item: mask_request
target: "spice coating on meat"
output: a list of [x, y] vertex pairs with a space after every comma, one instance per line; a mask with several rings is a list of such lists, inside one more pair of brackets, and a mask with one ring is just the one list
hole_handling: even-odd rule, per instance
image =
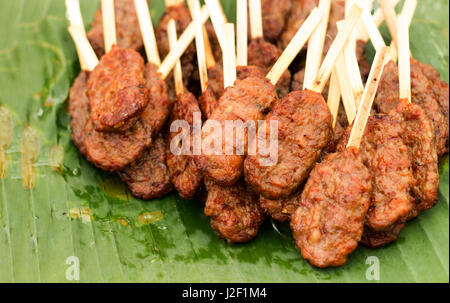
[[[191, 134], [189, 138], [190, 142], [190, 155], [175, 155], [171, 150], [172, 143], [177, 135], [181, 137], [181, 129], [176, 132], [171, 132], [169, 136], [169, 143], [167, 146], [167, 165], [169, 168], [170, 177], [173, 184], [180, 196], [186, 199], [193, 199], [198, 189], [202, 184], [203, 178], [200, 167], [198, 167], [192, 155], [191, 154], [193, 150], [192, 134], [194, 130], [193, 115], [196, 112], [201, 118], [201, 113], [196, 99], [192, 93], [185, 93], [178, 96], [175, 101], [171, 116], [171, 125], [174, 121], [179, 120], [186, 121], [190, 127]], [[180, 150], [181, 148], [181, 141], [180, 143]]]
[[[376, 231], [382, 231], [391, 226], [395, 223], [405, 221], [407, 216], [414, 206], [414, 199], [411, 195], [412, 189], [415, 185], [416, 181], [413, 176], [411, 166], [411, 159], [409, 155], [408, 148], [403, 141], [402, 135], [403, 129], [398, 121], [389, 115], [375, 115], [370, 117], [367, 122], [364, 134], [361, 141], [360, 150], [361, 156], [365, 164], [369, 169], [372, 176], [373, 190], [370, 207], [366, 217], [366, 225]], [[347, 129], [337, 149], [342, 150], [345, 146], [351, 130]]]
[[[168, 38], [167, 26], [171, 18], [176, 21], [177, 37], [179, 37], [189, 25], [192, 19], [191, 20], [190, 12], [183, 1], [179, 5], [167, 7], [159, 22], [158, 26], [156, 27], [155, 34], [159, 51], [161, 58], [165, 58], [170, 51], [170, 46]], [[197, 69], [195, 64], [196, 60], [196, 52], [194, 43], [191, 43], [180, 58], [182, 68], [184, 87], [188, 87], [191, 76], [195, 71]], [[168, 91], [172, 99], [176, 96], [173, 87], [174, 85], [172, 80], [173, 78], [170, 74], [167, 78], [167, 82]]]
[[[277, 96], [275, 88], [268, 79], [253, 77], [249, 77], [242, 80], [237, 79], [233, 86], [226, 89], [219, 101], [219, 105], [209, 119], [219, 123], [222, 134], [225, 134], [225, 127], [226, 121], [240, 121], [244, 123], [248, 121], [253, 121], [262, 120], [265, 114], [277, 100]], [[231, 142], [232, 146], [226, 144], [228, 140], [221, 140], [221, 146], [215, 146], [213, 143], [206, 146], [217, 151], [221, 154], [208, 154], [209, 152], [205, 150], [205, 142], [202, 151], [202, 155], [198, 157], [198, 162], [207, 176], [219, 184], [225, 186], [230, 186], [236, 183], [241, 177], [243, 173], [243, 167], [244, 155], [237, 154], [237, 145]], [[214, 127], [209, 128], [205, 122], [202, 131], [202, 139], [207, 140], [213, 137], [215, 132]], [[247, 135], [245, 132], [243, 146], [245, 150], [241, 151], [245, 154], [247, 143]], [[225, 154], [230, 148], [232, 152], [232, 155]]]
[[89, 100], [87, 94], [87, 88], [86, 83], [88, 76], [88, 72], [82, 71], [77, 77], [74, 82], [70, 90], [69, 103], [69, 111], [71, 118], [71, 123], [72, 133], [71, 137], [74, 143], [77, 147], [80, 153], [84, 156], [86, 155], [86, 148], [84, 143], [85, 137], [84, 129], [89, 120], [90, 111], [89, 110]]
[[327, 105], [320, 94], [312, 91], [305, 90], [292, 92], [278, 102], [266, 118], [266, 130], [257, 141], [265, 142], [270, 136], [270, 121], [278, 121], [278, 160], [274, 165], [266, 166], [262, 161], [265, 157], [257, 153], [246, 158], [244, 168], [246, 181], [251, 185], [253, 189], [268, 199], [278, 199], [287, 197], [306, 179], [310, 171], [319, 157], [323, 148], [327, 146], [331, 138], [332, 132], [332, 117]]
[[128, 166], [122, 171], [118, 173], [122, 180], [127, 183], [132, 194], [136, 197], [148, 200], [162, 197], [171, 191], [172, 187], [170, 181], [169, 171], [166, 165], [166, 156], [165, 152], [166, 144], [163, 138], [159, 135], [154, 141], [151, 147], [146, 150], [138, 159]]
[[148, 130], [149, 136], [155, 136], [161, 129], [165, 123], [170, 113], [172, 105], [168, 97], [167, 90], [165, 82], [158, 71], [158, 67], [150, 62], [145, 65], [144, 71], [145, 85], [149, 92], [150, 99], [147, 106], [141, 115], [141, 119]]
[[[224, 91], [224, 87], [223, 70], [221, 64], [216, 64], [215, 66], [208, 69], [208, 86], [205, 92], [200, 96], [198, 101], [203, 114], [206, 119], [210, 117], [212, 113], [218, 106], [220, 97], [222, 96]], [[265, 74], [261, 70], [261, 69], [255, 66], [237, 66], [236, 71], [237, 79], [242, 80], [248, 77], [254, 77], [265, 78]]]
[[165, 85], [157, 71], [155, 66], [151, 64], [147, 64], [144, 70], [144, 74], [146, 82], [146, 86], [151, 96], [150, 100], [140, 118], [130, 129], [123, 133], [103, 132], [98, 132], [94, 128], [90, 119], [85, 127], [85, 144], [87, 151], [87, 159], [104, 170], [109, 171], [119, 171], [139, 157], [144, 150], [152, 143], [152, 138], [159, 132], [167, 118], [169, 113], [171, 104], [169, 102]]
[[225, 239], [229, 243], [238, 243], [247, 242], [254, 238], [257, 234], [259, 227], [264, 220], [264, 215], [258, 203], [258, 196], [248, 190], [242, 182], [230, 187], [223, 187], [218, 185], [210, 180], [205, 180], [206, 188], [208, 192], [205, 208], [205, 212], [206, 216], [210, 217], [210, 223], [212, 228], [218, 232], [220, 237]]
[[[436, 100], [429, 81], [422, 72], [421, 68], [415, 59], [411, 59], [411, 92], [412, 102], [417, 104], [423, 108], [428, 117], [432, 120], [435, 130], [436, 144], [438, 156], [441, 156], [448, 152], [448, 147], [447, 145], [449, 133], [449, 125], [440, 109], [439, 105]], [[391, 61], [385, 66], [374, 103], [380, 113], [388, 113], [398, 105], [399, 101], [398, 69], [395, 63]]]
[[403, 130], [401, 135], [404, 143], [408, 146], [412, 164], [412, 168], [414, 177], [417, 182], [413, 188], [414, 193], [416, 197], [416, 203], [413, 211], [409, 216], [410, 219], [416, 216], [421, 212], [430, 208], [434, 205], [437, 200], [437, 195], [439, 184], [438, 160], [434, 135], [434, 128], [432, 122], [426, 115], [422, 108], [416, 104], [408, 103], [407, 100], [403, 100], [399, 104], [390, 114], [400, 122]]
[[441, 80], [439, 72], [430, 65], [416, 61], [417, 64], [421, 69], [424, 74], [428, 79], [431, 83], [431, 86], [435, 95], [435, 97], [439, 104], [442, 112], [446, 118], [447, 122], [449, 119], [449, 85], [445, 81]]
[[[133, 0], [114, 0], [115, 12], [115, 22], [117, 42], [118, 47], [129, 48], [140, 52], [143, 48], [143, 43], [135, 7]], [[94, 19], [91, 25], [91, 28], [87, 34], [89, 41], [98, 57], [103, 56], [105, 52], [103, 30], [103, 22], [101, 8], [94, 14]]]
[[148, 92], [145, 88], [145, 84], [143, 74], [144, 62], [141, 56], [136, 52], [130, 49], [126, 49], [113, 46], [110, 52], [103, 56], [98, 64], [90, 74], [88, 80], [88, 96], [90, 101], [91, 115], [91, 119], [94, 126], [97, 131], [124, 131], [130, 128], [136, 121], [139, 115], [144, 109], [148, 102]]
[[375, 231], [366, 226], [364, 229], [364, 232], [360, 242], [363, 245], [370, 248], [378, 248], [389, 244], [397, 240], [401, 231], [405, 225], [404, 223], [397, 223], [387, 229], [383, 231]]
[[259, 201], [261, 207], [264, 212], [269, 215], [275, 220], [280, 222], [284, 222], [289, 220], [292, 215], [298, 207], [299, 202], [300, 198], [300, 193], [296, 193], [291, 196], [287, 197], [288, 198], [274, 200], [268, 199], [263, 196], [260, 196]]
[[312, 265], [320, 267], [339, 266], [345, 263], [348, 255], [356, 248], [362, 236], [364, 224], [364, 218], [370, 203], [370, 194], [372, 189], [370, 173], [363, 163], [357, 151], [353, 149], [347, 149], [340, 152], [329, 155], [323, 162], [316, 165], [306, 184], [300, 200], [299, 206], [293, 215], [290, 224], [297, 246], [300, 250], [303, 257], [309, 261]]
[[208, 119], [216, 108], [217, 108], [218, 104], [218, 99], [215, 94], [214, 91], [213, 87], [208, 85], [207, 88], [202, 94], [199, 98], [198, 101], [202, 113], [205, 118]]
[[285, 25], [286, 20], [286, 16], [288, 15], [291, 8], [291, 0], [261, 0], [261, 6], [263, 27], [263, 31], [264, 39], [272, 43], [276, 43]]
[[[282, 51], [274, 45], [270, 43], [265, 41], [261, 38], [257, 38], [252, 40], [248, 46], [248, 65], [255, 66], [261, 69], [264, 74], [267, 74], [281, 55]], [[286, 96], [289, 92], [291, 79], [291, 75], [288, 69], [282, 75], [276, 86], [280, 93], [280, 96]]]
[[309, 15], [312, 10], [318, 5], [318, 0], [292, 0], [291, 9], [288, 17], [283, 31], [278, 42], [281, 49], [283, 49], [287, 46], [306, 19]]

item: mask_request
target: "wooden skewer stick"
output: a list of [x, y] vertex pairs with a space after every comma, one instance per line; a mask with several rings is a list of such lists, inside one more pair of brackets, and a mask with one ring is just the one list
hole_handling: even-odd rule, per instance
[[[358, 62], [356, 55], [356, 42], [355, 37], [350, 37], [350, 38], [345, 47], [343, 53], [345, 59], [345, 63], [341, 62], [341, 63], [346, 65], [348, 79], [345, 79], [349, 81], [346, 86], [350, 86], [355, 104], [355, 115], [356, 113], [356, 108], [358, 108], [362, 95], [364, 89], [364, 85], [362, 80]], [[343, 21], [336, 22], [339, 30], [342, 27]], [[343, 72], [340, 68], [338, 72]]]
[[[204, 46], [205, 51], [206, 65], [209, 69], [210, 66], [215, 66], [216, 64], [213, 52], [209, 40], [207, 31], [204, 25], [203, 24], [202, 29]], [[194, 20], [194, 13], [190, 5], [188, 7], [190, 11], [191, 16]], [[175, 0], [181, 3], [185, 2], [182, 0]]]
[[412, 21], [418, 1], [416, 0], [407, 0], [409, 1], [405, 1], [405, 2], [402, 9], [401, 14], [405, 16], [406, 21], [409, 27]]
[[397, 25], [397, 18], [396, 13], [394, 7], [391, 2], [391, 0], [378, 0], [379, 4], [382, 10], [390, 33], [392, 37], [392, 41], [393, 41], [396, 48], [398, 51], [398, 46]]
[[[183, 82], [181, 64], [180, 60], [177, 60], [176, 64], [173, 71], [175, 88], [176, 95], [182, 94], [184, 91], [184, 86]], [[170, 19], [167, 25], [167, 31], [170, 49], [171, 50], [175, 48], [176, 46], [177, 38], [176, 23], [174, 19]]]
[[308, 46], [307, 53], [303, 86], [303, 90], [307, 87], [312, 87], [315, 78], [319, 69], [322, 60], [323, 48], [325, 40], [328, 23], [329, 15], [331, 4], [331, 0], [320, 0], [318, 8], [322, 13], [323, 17], [320, 23], [312, 34], [309, 41]]
[[79, 28], [81, 27], [75, 26], [69, 26], [68, 30], [72, 37], [76, 46], [77, 51], [80, 61], [81, 69], [87, 71], [91, 71], [95, 68], [99, 61], [92, 47], [87, 39], [84, 31]]
[[[73, 27], [79, 27], [82, 33], [85, 34], [85, 30], [84, 25], [81, 14], [79, 0], [67, 0], [65, 1], [66, 9], [66, 16], [69, 21], [70, 25]], [[84, 61], [84, 57], [81, 54], [78, 45], [75, 45], [76, 47], [80, 63], [81, 69], [83, 70], [87, 70], [87, 65]], [[75, 43], [75, 39], [72, 37], [74, 41]]]
[[246, 66], [248, 59], [248, 47], [247, 42], [248, 44], [247, 12], [247, 0], [237, 0], [237, 66]]
[[137, 15], [141, 33], [143, 40], [147, 57], [149, 61], [157, 66], [160, 66], [161, 62], [157, 46], [155, 35], [147, 1], [148, 0], [134, 0], [134, 3]]
[[399, 52], [398, 64], [399, 72], [399, 93], [400, 99], [407, 99], [410, 104], [411, 102], [411, 89], [410, 66], [410, 61], [409, 40], [408, 19], [407, 15], [400, 14], [398, 21]]
[[181, 4], [182, 3], [184, 3], [184, 0], [165, 0], [165, 4], [166, 8], [171, 7], [175, 7]]
[[344, 107], [349, 125], [351, 125], [356, 115], [356, 103], [355, 99], [351, 85], [351, 77], [349, 73], [346, 62], [344, 53], [342, 52], [338, 57], [334, 69], [339, 85]]
[[205, 46], [203, 38], [204, 38], [203, 31], [203, 25], [200, 19], [200, 5], [199, 0], [188, 0], [189, 6], [192, 10], [193, 14], [193, 19], [195, 26], [195, 38], [196, 46], [197, 60], [199, 69], [200, 81], [202, 94], [207, 88], [208, 77], [207, 70], [205, 54]]
[[366, 32], [368, 33], [367, 38], [368, 39], [364, 38], [363, 42], [367, 42], [369, 38], [372, 42], [376, 51], [377, 51], [382, 47], [386, 46], [386, 45], [382, 36], [378, 29], [378, 27], [374, 20], [374, 19], [368, 10], [363, 10], [362, 14], [362, 18]]
[[[384, 20], [384, 15], [381, 8], [378, 8], [375, 12], [372, 17], [373, 22], [375, 23], [378, 28]], [[368, 41], [370, 36], [367, 30], [363, 27], [359, 27], [357, 33], [357, 39], [360, 40], [367, 42]], [[392, 2], [392, 6], [396, 6], [400, 0], [391, 0]]]
[[323, 17], [322, 13], [319, 9], [315, 8], [311, 12], [310, 14], [302, 25], [298, 30], [281, 55], [275, 63], [270, 71], [266, 76], [270, 80], [273, 85], [275, 85], [281, 77], [284, 72], [289, 66], [300, 51], [308, 40], [315, 29]]
[[217, 38], [222, 49], [223, 51], [224, 47], [223, 42], [222, 24], [223, 24], [227, 22], [225, 17], [221, 6], [218, 0], [205, 0], [206, 5], [208, 9], [214, 29], [216, 33]]
[[84, 31], [84, 25], [81, 13], [80, 8], [79, 0], [67, 0], [65, 1], [66, 9], [66, 16], [69, 21], [71, 26], [74, 26], [72, 27], [78, 26], [83, 29], [83, 33]]
[[343, 49], [346, 44], [356, 25], [360, 17], [362, 10], [362, 8], [357, 5], [353, 5], [350, 11], [348, 18], [345, 20], [341, 31], [339, 31], [330, 48], [320, 68], [312, 87], [309, 89], [321, 93], [326, 84], [339, 54]]
[[[192, 21], [179, 38], [176, 45], [166, 56], [158, 70], [162, 77], [162, 80], [166, 78], [176, 63], [176, 62], [181, 56], [189, 45], [193, 40], [195, 35], [195, 26]], [[205, 23], [209, 16], [208, 10], [206, 6], [203, 6], [200, 12], [200, 20], [203, 25]]]
[[[412, 21], [417, 4], [417, 0], [407, 0], [409, 1], [405, 1], [405, 3], [402, 9], [401, 14], [404, 15], [408, 23], [408, 27], [409, 27]], [[393, 42], [390, 47], [391, 49], [389, 57], [391, 57], [389, 59], [395, 62], [397, 61], [398, 55], [398, 50], [397, 45]], [[397, 36], [397, 26], [395, 29]], [[397, 17], [395, 17], [395, 18], [397, 22]], [[410, 56], [412, 56], [411, 53]], [[388, 59], [387, 62], [389, 61]]]
[[330, 77], [330, 83], [329, 87], [328, 94], [327, 104], [332, 115], [333, 119], [332, 126], [334, 130], [336, 125], [337, 119], [339, 106], [340, 102], [341, 94], [339, 85], [338, 80], [336, 74], [336, 68], [334, 68]]
[[223, 50], [223, 61], [224, 83], [224, 88], [231, 86], [233, 86], [236, 79], [236, 60], [235, 49], [234, 24], [230, 23], [226, 23], [222, 25], [223, 40], [225, 47]]
[[103, 30], [104, 36], [105, 52], [108, 53], [111, 49], [113, 45], [117, 44], [116, 32], [115, 21], [115, 13], [114, 0], [101, 0], [101, 6], [103, 22]]
[[388, 53], [389, 49], [388, 47], [383, 47], [376, 53], [363, 94], [362, 101], [360, 104], [352, 129], [347, 147], [347, 148], [352, 147], [359, 149], [360, 144], [367, 122], [376, 93], [381, 76], [383, 71], [384, 65], [385, 60]]
[[250, 17], [249, 15], [250, 23], [250, 31], [251, 39], [254, 39], [263, 38], [263, 30], [262, 15], [261, 4], [261, 0], [249, 0], [249, 9]]
[[92, 71], [98, 63], [98, 59], [94, 51], [87, 38], [84, 26], [80, 9], [79, 0], [66, 0], [66, 14], [69, 21], [70, 25], [68, 29], [70, 33], [75, 44], [79, 59], [82, 70], [87, 71]]
[[205, 47], [205, 51], [206, 65], [208, 69], [216, 65], [216, 61], [212, 50], [206, 29], [203, 26], [203, 35]]

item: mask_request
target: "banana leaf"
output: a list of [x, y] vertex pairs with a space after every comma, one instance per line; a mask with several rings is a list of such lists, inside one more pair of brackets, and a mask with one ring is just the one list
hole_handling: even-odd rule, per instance
[[[71, 129], [67, 108], [68, 91], [80, 69], [74, 45], [68, 33], [63, 0], [0, 0], [0, 151], [8, 168], [0, 182], [0, 282], [300, 282], [449, 282], [449, 172], [448, 155], [440, 161], [441, 180], [438, 204], [405, 227], [396, 243], [380, 249], [357, 248], [350, 256], [348, 263], [338, 268], [318, 269], [311, 266], [299, 255], [287, 224], [275, 224], [266, 219], [257, 238], [249, 243], [238, 245], [228, 245], [217, 237], [204, 214], [201, 201], [187, 201], [174, 194], [158, 200], [144, 201], [133, 198], [124, 184], [114, 176], [95, 168], [79, 155], [70, 138]], [[433, 65], [448, 83], [449, 63], [448, 0], [420, 0], [411, 28], [411, 49], [414, 56], [422, 61]], [[80, 0], [85, 25], [90, 23], [99, 4], [98, 0]], [[163, 0], [152, 0], [151, 13], [155, 23], [164, 11]], [[235, 14], [235, 1], [227, 0], [222, 3], [227, 14], [233, 21]], [[369, 257], [376, 257], [379, 262], [379, 280], [369, 274], [374, 258]], [[388, 30], [382, 26], [383, 35], [389, 40]]]

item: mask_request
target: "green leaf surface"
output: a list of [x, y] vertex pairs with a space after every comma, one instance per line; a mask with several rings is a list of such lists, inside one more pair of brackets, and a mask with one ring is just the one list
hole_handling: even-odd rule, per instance
[[[228, 245], [217, 237], [210, 227], [200, 202], [183, 200], [174, 194], [159, 200], [145, 201], [134, 199], [118, 179], [93, 167], [79, 155], [70, 138], [70, 121], [67, 112], [67, 101], [69, 88], [80, 70], [74, 46], [66, 29], [64, 0], [0, 0], [0, 105], [7, 109], [14, 122], [12, 142], [7, 148], [8, 170], [6, 178], [0, 180], [0, 282], [78, 282], [67, 280], [67, 273], [70, 269], [70, 256], [76, 256], [80, 263], [80, 282], [375, 282], [366, 280], [366, 272], [369, 267], [366, 261], [369, 256], [376, 256], [380, 262], [380, 282], [449, 282], [449, 174], [448, 155], [440, 163], [441, 181], [438, 204], [408, 224], [395, 244], [375, 250], [360, 247], [351, 255], [348, 263], [340, 268], [318, 269], [311, 267], [299, 254], [286, 224], [277, 224], [275, 229], [267, 219], [255, 241], [241, 245]], [[417, 58], [436, 67], [447, 82], [449, 77], [448, 32], [448, 1], [421, 0], [411, 27], [411, 51]], [[21, 147], [24, 131], [30, 132], [30, 128], [36, 131], [40, 144], [25, 144], [40, 155], [33, 164], [37, 185], [29, 191], [23, 188], [23, 168], [27, 162], [22, 159]], [[80, 0], [85, 24], [90, 23], [100, 1]], [[154, 21], [158, 20], [164, 9], [163, 0], [152, 0], [151, 8]], [[226, 12], [232, 21], [235, 14], [234, 0], [223, 1]], [[63, 164], [58, 169], [57, 152], [64, 152]], [[4, 125], [0, 125], [0, 134], [7, 131]], [[388, 38], [385, 26], [382, 33]]]

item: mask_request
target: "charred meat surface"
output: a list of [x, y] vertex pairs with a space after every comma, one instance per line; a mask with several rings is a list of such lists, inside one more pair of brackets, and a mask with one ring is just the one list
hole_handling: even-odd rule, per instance
[[134, 162], [118, 173], [122, 180], [127, 183], [132, 194], [136, 197], [148, 200], [162, 197], [171, 191], [172, 187], [170, 181], [169, 171], [166, 165], [166, 155], [165, 153], [166, 143], [162, 136], [158, 135], [155, 139], [151, 147], [144, 151], [144, 153]]
[[313, 265], [319, 267], [340, 266], [346, 262], [348, 254], [355, 250], [361, 238], [363, 232], [365, 215], [369, 206], [372, 187], [370, 173], [363, 163], [357, 151], [353, 149], [346, 149], [341, 152], [329, 155], [323, 162], [316, 165], [306, 184], [300, 200], [299, 206], [292, 217], [290, 225], [297, 245], [303, 257]]
[[129, 129], [136, 121], [148, 102], [148, 91], [145, 87], [143, 72], [144, 66], [144, 62], [141, 56], [136, 52], [132, 50], [113, 46], [110, 52], [103, 56], [98, 64], [90, 74], [88, 80], [88, 95], [90, 102], [92, 124], [97, 131], [124, 131]]
[[[423, 108], [428, 117], [432, 120], [435, 130], [436, 144], [438, 156], [444, 155], [448, 150], [449, 125], [444, 116], [436, 99], [430, 82], [423, 73], [420, 64], [415, 59], [411, 59], [411, 88], [412, 102], [417, 104]], [[399, 101], [398, 69], [395, 63], [391, 61], [385, 66], [379, 87], [374, 103], [380, 113], [388, 113], [398, 105]]]
[[[223, 95], [224, 89], [223, 69], [221, 65], [217, 63], [217, 65], [208, 69], [208, 77], [209, 77], [207, 90], [200, 96], [198, 101], [203, 114], [207, 120], [218, 106], [220, 97]], [[265, 78], [265, 74], [263, 73], [261, 69], [255, 66], [237, 66], [237, 79], [242, 80], [248, 77], [254, 77]]]
[[389, 244], [395, 242], [398, 238], [402, 229], [406, 225], [403, 223], [396, 223], [387, 229], [383, 231], [375, 231], [366, 226], [360, 243], [365, 246], [369, 248], [378, 248]]
[[416, 61], [417, 66], [421, 68], [422, 71], [429, 81], [430, 81], [432, 89], [435, 95], [435, 98], [438, 102], [442, 112], [444, 115], [447, 121], [449, 121], [449, 85], [445, 81], [441, 80], [439, 72], [430, 65]]
[[[139, 52], [143, 49], [143, 42], [140, 30], [137, 16], [133, 0], [114, 0], [115, 10], [115, 20], [117, 43], [118, 46], [124, 48], [129, 48]], [[104, 56], [105, 51], [104, 47], [103, 24], [101, 8], [94, 14], [94, 19], [91, 25], [91, 28], [87, 35], [90, 42], [94, 50], [98, 57]]]
[[[367, 122], [364, 134], [361, 141], [360, 150], [361, 156], [365, 164], [368, 168], [372, 176], [373, 189], [370, 208], [366, 216], [366, 225], [376, 231], [382, 231], [399, 222], [404, 222], [409, 213], [414, 209], [414, 199], [411, 195], [412, 190], [416, 183], [412, 173], [411, 160], [409, 153], [408, 148], [403, 141], [402, 134], [404, 131], [399, 122], [394, 118], [388, 115], [375, 115], [370, 117]], [[345, 146], [351, 130], [348, 128], [339, 145], [338, 150], [342, 150]]]
[[289, 220], [294, 213], [298, 207], [300, 198], [300, 193], [294, 193], [294, 194], [286, 198], [274, 200], [268, 199], [263, 196], [260, 196], [259, 201], [261, 207], [264, 212], [270, 216], [275, 220], [279, 222], [284, 222]]
[[[193, 114], [196, 113], [201, 117], [201, 113], [196, 99], [193, 94], [189, 93], [180, 94], [175, 100], [171, 116], [171, 123], [177, 120], [185, 121], [189, 124], [191, 133], [188, 139], [190, 142], [189, 154], [185, 155], [184, 154], [176, 155], [173, 152], [171, 146], [176, 136], [182, 136], [182, 130], [175, 132], [171, 132], [169, 136], [169, 143], [167, 146], [167, 165], [169, 169], [171, 181], [181, 197], [188, 199], [193, 199], [198, 189], [201, 185], [203, 180], [201, 169], [197, 165], [192, 155], [193, 147], [192, 133], [194, 130]], [[181, 151], [181, 141], [179, 147]]]
[[[255, 66], [261, 69], [264, 74], [267, 74], [278, 59], [281, 55], [282, 51], [274, 45], [270, 43], [265, 41], [261, 38], [257, 38], [252, 40], [248, 46], [248, 65]], [[286, 70], [278, 82], [276, 86], [279, 91], [281, 96], [285, 96], [289, 93], [291, 78], [290, 70]]]
[[205, 180], [206, 188], [208, 192], [205, 208], [205, 212], [206, 216], [210, 217], [210, 223], [212, 228], [217, 231], [220, 237], [231, 243], [235, 243], [248, 242], [256, 236], [259, 228], [264, 220], [264, 215], [258, 203], [258, 196], [247, 189], [244, 183], [240, 182], [233, 186], [229, 187], [223, 187], [209, 180]]
[[69, 103], [69, 112], [71, 117], [72, 139], [74, 143], [78, 149], [81, 155], [86, 156], [86, 148], [84, 142], [85, 138], [85, 134], [84, 129], [89, 120], [90, 114], [89, 104], [89, 100], [87, 94], [87, 88], [86, 84], [88, 76], [88, 72], [82, 71], [75, 80], [70, 90]]
[[129, 164], [138, 158], [145, 149], [151, 145], [153, 137], [159, 132], [167, 118], [169, 113], [171, 104], [168, 99], [165, 83], [161, 80], [161, 76], [157, 73], [156, 66], [151, 64], [147, 64], [144, 69], [145, 83], [147, 89], [152, 97], [141, 115], [139, 120], [128, 130], [122, 133], [106, 132], [99, 132], [95, 130], [90, 119], [85, 128], [85, 144], [87, 152], [87, 157], [92, 163], [106, 171], [118, 171], [123, 169]]
[[407, 100], [402, 100], [396, 108], [390, 114], [399, 121], [403, 129], [402, 136], [403, 141], [408, 147], [411, 159], [413, 173], [416, 183], [413, 189], [416, 200], [413, 212], [408, 216], [411, 218], [416, 216], [421, 212], [430, 208], [436, 203], [439, 184], [438, 160], [434, 135], [434, 128], [432, 122], [426, 115], [422, 108], [416, 104], [408, 103]]
[[278, 102], [266, 118], [266, 130], [258, 140], [264, 141], [270, 137], [270, 127], [271, 121], [277, 121], [278, 127], [278, 159], [274, 165], [265, 165], [264, 157], [257, 153], [246, 158], [244, 166], [246, 180], [252, 187], [256, 191], [268, 199], [278, 199], [288, 197], [305, 180], [319, 157], [323, 148], [327, 146], [331, 138], [332, 132], [332, 117], [327, 105], [319, 93], [306, 90], [292, 92]]
[[[277, 100], [277, 96], [275, 88], [266, 78], [248, 77], [243, 80], [236, 80], [234, 86], [227, 88], [219, 101], [219, 105], [209, 119], [219, 123], [216, 127], [221, 129], [222, 134], [225, 134], [225, 121], [245, 123], [251, 121], [255, 121], [264, 119], [264, 114], [269, 111], [272, 106]], [[231, 146], [227, 144], [227, 140], [220, 139], [220, 146], [216, 146], [213, 141], [208, 145], [203, 144], [202, 155], [198, 157], [198, 162], [206, 175], [215, 182], [224, 186], [230, 186], [234, 184], [242, 177], [243, 169], [244, 156], [247, 145], [247, 134], [244, 129], [243, 148], [242, 154], [238, 154], [237, 147], [233, 142]], [[213, 137], [217, 130], [214, 130], [214, 124], [209, 125], [212, 127], [207, 127], [206, 121], [202, 130], [202, 138], [207, 140]], [[233, 155], [227, 155], [226, 151], [231, 149]], [[205, 147], [210, 148], [212, 152], [205, 151]]]
[[286, 20], [286, 16], [288, 15], [291, 8], [291, 0], [262, 0], [261, 3], [263, 30], [264, 39], [272, 43], [277, 43], [278, 40], [285, 25]]

